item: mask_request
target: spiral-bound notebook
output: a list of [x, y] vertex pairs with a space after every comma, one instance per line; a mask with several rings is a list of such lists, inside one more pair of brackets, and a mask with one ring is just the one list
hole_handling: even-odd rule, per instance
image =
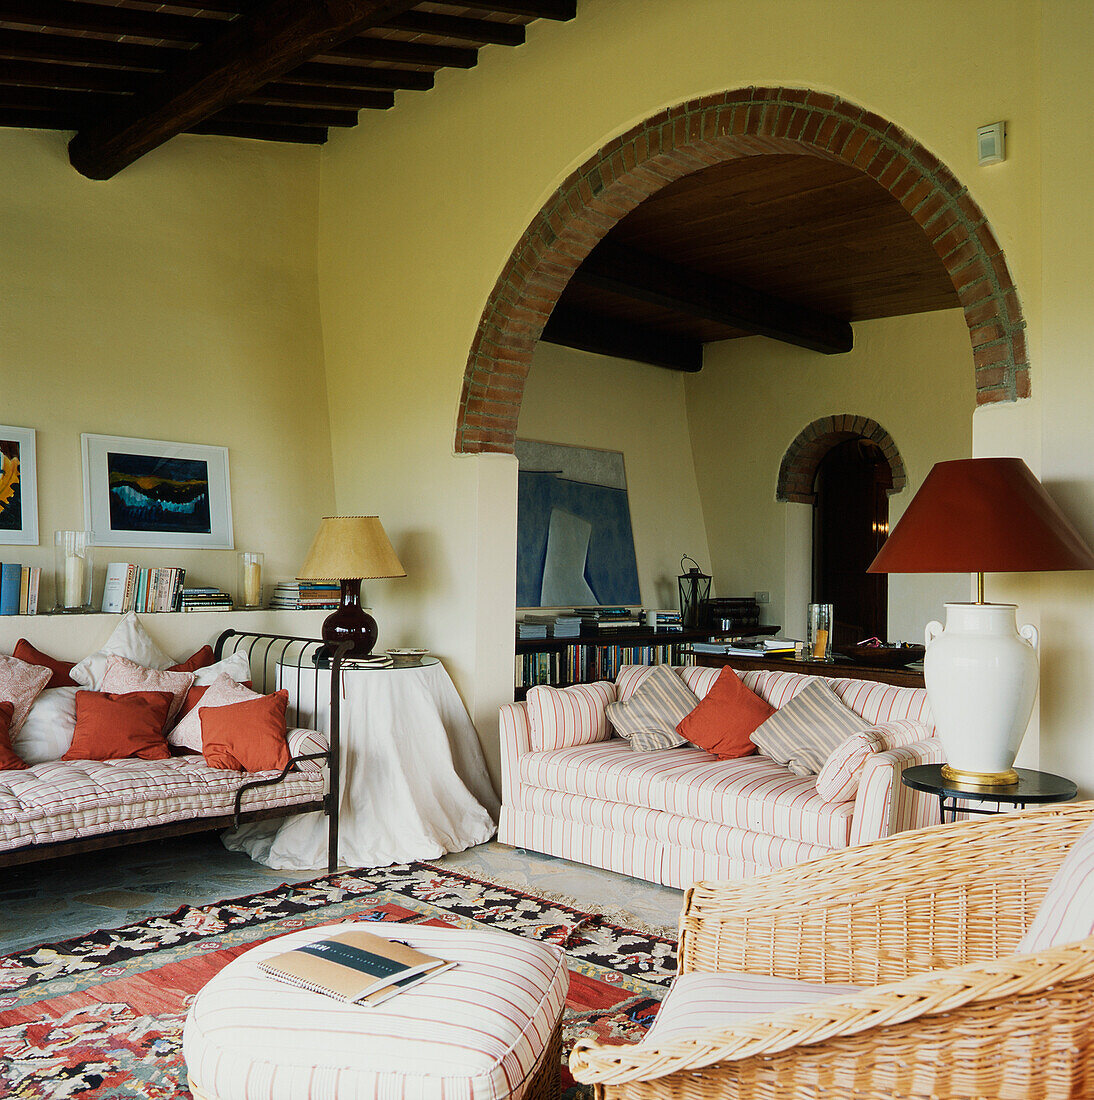
[[457, 964], [420, 952], [399, 940], [391, 940], [358, 930], [350, 930], [330, 937], [305, 944], [274, 956], [259, 964], [259, 968], [272, 977], [345, 1002], [375, 1006], [418, 982], [452, 968]]

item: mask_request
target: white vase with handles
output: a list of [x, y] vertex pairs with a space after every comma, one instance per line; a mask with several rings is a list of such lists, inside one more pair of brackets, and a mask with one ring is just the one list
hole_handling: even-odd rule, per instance
[[948, 779], [982, 785], [1004, 785], [1018, 781], [1012, 766], [1031, 714], [1039, 680], [1038, 633], [1033, 625], [1016, 626], [1016, 604], [946, 603], [946, 627], [934, 620], [926, 625], [924, 672], [927, 693], [947, 762], [942, 774]]

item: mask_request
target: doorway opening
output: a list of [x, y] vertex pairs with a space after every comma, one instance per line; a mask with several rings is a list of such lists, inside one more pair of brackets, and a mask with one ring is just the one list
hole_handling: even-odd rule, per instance
[[887, 641], [888, 619], [888, 588], [886, 575], [865, 572], [880, 548], [888, 532], [889, 494], [892, 490], [892, 471], [881, 449], [871, 440], [860, 438], [837, 443], [822, 457], [815, 474], [813, 532], [812, 601], [833, 605], [833, 644], [854, 644], [871, 637]]

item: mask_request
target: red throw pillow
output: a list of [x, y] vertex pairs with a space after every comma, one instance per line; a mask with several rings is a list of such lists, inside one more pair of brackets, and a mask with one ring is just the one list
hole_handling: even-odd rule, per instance
[[172, 692], [134, 692], [119, 694], [81, 690], [76, 693], [76, 725], [72, 744], [62, 760], [106, 760], [132, 758], [149, 760], [168, 759], [170, 755], [163, 730], [173, 698]]
[[215, 661], [213, 649], [208, 645], [204, 645], [183, 662], [169, 667], [164, 671], [177, 672], [195, 672], [199, 669], [212, 665]]
[[216, 707], [202, 707], [198, 713], [201, 724], [203, 754], [208, 765], [214, 768], [250, 772], [284, 769], [289, 764], [290, 758], [287, 741], [286, 713], [288, 690], [282, 689], [274, 693]]
[[677, 731], [691, 743], [705, 749], [720, 759], [729, 759], [746, 756], [756, 752], [756, 746], [749, 739], [750, 734], [777, 709], [746, 687], [731, 667], [725, 666], [705, 697], [677, 726]]
[[14, 657], [27, 663], [49, 668], [52, 673], [50, 680], [46, 684], [45, 689], [68, 686], [77, 686], [70, 674], [75, 662], [62, 661], [51, 657], [43, 653], [26, 640], [21, 638], [17, 642], [13, 653]]
[[0, 702], [0, 770], [20, 770], [25, 769], [29, 766], [12, 750], [9, 728], [14, 712], [14, 705], [11, 701]]

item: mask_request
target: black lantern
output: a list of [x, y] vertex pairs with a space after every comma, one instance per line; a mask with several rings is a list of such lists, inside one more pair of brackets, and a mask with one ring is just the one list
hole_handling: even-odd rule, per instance
[[[712, 577], [701, 572], [697, 562], [686, 555], [680, 560], [682, 573], [678, 578], [680, 608], [682, 625], [687, 628], [695, 628], [699, 626], [700, 614], [703, 603], [709, 598]], [[685, 571], [685, 562], [691, 562], [693, 567]]]

